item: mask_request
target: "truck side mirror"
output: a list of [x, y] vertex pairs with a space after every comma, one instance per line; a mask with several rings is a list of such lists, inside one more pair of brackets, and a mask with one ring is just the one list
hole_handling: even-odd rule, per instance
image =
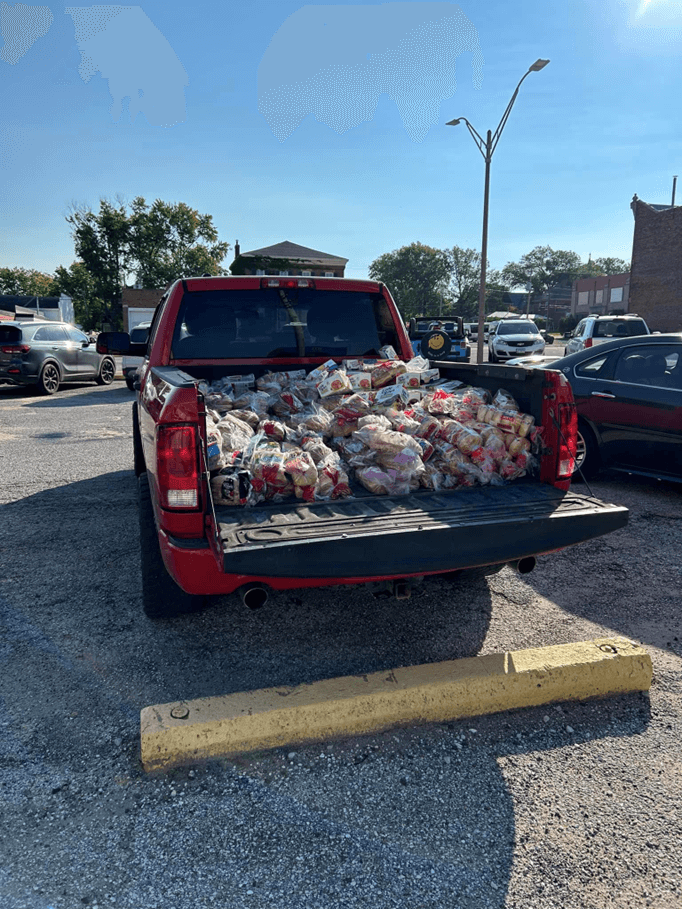
[[98, 353], [102, 354], [125, 355], [129, 353], [131, 347], [129, 334], [124, 332], [103, 332], [98, 335], [96, 348]]

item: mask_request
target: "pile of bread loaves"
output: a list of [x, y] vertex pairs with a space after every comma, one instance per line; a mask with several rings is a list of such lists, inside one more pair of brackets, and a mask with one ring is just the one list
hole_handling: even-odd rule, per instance
[[537, 470], [542, 428], [535, 426], [533, 416], [521, 413], [517, 402], [501, 388], [493, 396], [487, 390], [445, 380], [421, 356], [404, 363], [389, 348], [383, 361], [331, 360], [309, 372], [303, 370], [268, 372], [261, 376], [228, 376], [212, 383], [198, 383], [206, 404], [207, 458], [215, 504], [242, 506], [296, 499], [311, 503], [352, 497], [354, 482], [375, 495], [401, 495], [423, 488], [434, 490], [503, 484]]

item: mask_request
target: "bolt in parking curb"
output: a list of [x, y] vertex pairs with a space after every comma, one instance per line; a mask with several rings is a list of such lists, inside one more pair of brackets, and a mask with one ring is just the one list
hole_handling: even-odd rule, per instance
[[451, 720], [546, 704], [648, 690], [652, 679], [651, 656], [641, 647], [628, 639], [608, 638], [394, 669], [361, 676], [339, 677], [293, 687], [270, 688], [146, 707], [141, 712], [141, 759], [148, 771], [224, 756], [381, 731], [394, 727]]

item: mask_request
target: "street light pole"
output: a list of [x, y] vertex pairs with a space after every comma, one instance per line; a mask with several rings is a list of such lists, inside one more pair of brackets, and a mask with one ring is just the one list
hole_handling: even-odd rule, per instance
[[477, 363], [483, 363], [483, 357], [487, 256], [487, 246], [489, 199], [490, 169], [492, 157], [517, 96], [522, 83], [530, 73], [540, 71], [551, 61], [542, 59], [538, 59], [529, 69], [520, 80], [494, 133], [488, 130], [485, 141], [465, 117], [448, 121], [446, 125], [457, 125], [461, 122], [465, 123], [472, 137], [476, 143], [485, 161], [485, 178], [483, 224], [481, 252], [481, 276], [479, 292], [478, 330], [477, 349]]

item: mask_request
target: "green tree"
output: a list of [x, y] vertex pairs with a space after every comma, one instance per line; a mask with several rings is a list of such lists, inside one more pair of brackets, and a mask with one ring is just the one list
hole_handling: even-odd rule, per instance
[[74, 305], [75, 321], [88, 331], [100, 328], [103, 321], [106, 321], [104, 300], [96, 296], [95, 281], [83, 262], [75, 261], [69, 268], [59, 265], [56, 270], [54, 281], [57, 292], [61, 292], [71, 297]]
[[157, 199], [150, 207], [143, 197], [136, 197], [131, 206], [129, 247], [138, 282], [149, 288], [163, 288], [179, 277], [204, 274], [217, 275], [225, 273], [220, 266], [230, 247], [228, 243], [220, 242], [211, 215], [203, 215], [184, 203], [167, 203]]
[[548, 246], [538, 246], [525, 255], [517, 262], [508, 263], [502, 270], [503, 279], [512, 287], [524, 287], [531, 283], [533, 292], [542, 293], [552, 286], [569, 284], [581, 274], [582, 263], [578, 254], [572, 251], [554, 250]]
[[368, 271], [370, 277], [387, 285], [402, 314], [405, 318], [422, 313], [437, 312], [444, 302], [450, 271], [450, 265], [447, 252], [417, 242], [378, 257], [371, 264]]
[[0, 267], [0, 294], [6, 295], [33, 296], [51, 296], [55, 294], [55, 284], [52, 276], [33, 269], [28, 269], [20, 267]]
[[[479, 252], [473, 249], [455, 246], [446, 251], [450, 269], [449, 291], [454, 301], [453, 312], [467, 321], [475, 321], [478, 317], [478, 305], [481, 275], [481, 257]], [[489, 262], [486, 269], [486, 304], [498, 309], [504, 295], [509, 289], [500, 272], [489, 268]]]
[[620, 258], [612, 257], [601, 257], [594, 260], [594, 264], [598, 267], [603, 275], [614, 275], [630, 271], [630, 264]]
[[125, 204], [120, 198], [114, 203], [101, 199], [98, 214], [84, 206], [72, 206], [66, 220], [71, 226], [76, 254], [92, 278], [94, 294], [103, 304], [103, 320], [119, 328], [122, 321], [120, 306], [122, 290], [131, 272], [133, 263], [130, 252], [130, 223]]

